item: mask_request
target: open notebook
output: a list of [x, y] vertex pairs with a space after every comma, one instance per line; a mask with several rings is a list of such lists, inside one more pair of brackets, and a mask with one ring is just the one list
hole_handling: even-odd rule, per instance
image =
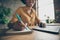
[[5, 33], [9, 34], [20, 33], [32, 32], [32, 30], [27, 27], [23, 30], [21, 31], [15, 31], [12, 29], [9, 30]]

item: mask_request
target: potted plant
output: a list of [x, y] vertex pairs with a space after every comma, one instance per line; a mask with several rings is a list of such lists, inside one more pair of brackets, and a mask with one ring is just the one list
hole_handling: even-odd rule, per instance
[[5, 6], [0, 6], [0, 24], [7, 24], [8, 23], [10, 19], [8, 18], [11, 14], [11, 9], [9, 8], [3, 7]]
[[0, 6], [0, 35], [3, 34], [3, 33], [5, 30], [7, 26], [6, 24], [8, 24], [10, 20], [9, 16], [11, 15], [11, 9], [3, 6]]

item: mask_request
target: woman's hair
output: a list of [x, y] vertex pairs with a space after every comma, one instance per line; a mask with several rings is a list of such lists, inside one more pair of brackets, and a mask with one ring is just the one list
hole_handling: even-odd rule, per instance
[[26, 4], [26, 0], [20, 0], [25, 4]]

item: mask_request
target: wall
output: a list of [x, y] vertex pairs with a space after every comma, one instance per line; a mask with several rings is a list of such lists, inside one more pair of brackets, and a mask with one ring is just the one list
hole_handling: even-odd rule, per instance
[[3, 4], [3, 6], [8, 7], [6, 8], [11, 8], [11, 12], [12, 14], [15, 13], [15, 12], [18, 7], [25, 6], [20, 0], [0, 0], [0, 5]]
[[[12, 14], [9, 18], [10, 20], [12, 17], [13, 13], [15, 13], [15, 12], [18, 7], [25, 6], [20, 0], [0, 0], [0, 5], [4, 4], [2, 5], [8, 8], [11, 8], [11, 12]], [[0, 29], [7, 29], [8, 28], [6, 24], [5, 25], [1, 24], [0, 25]]]
[[55, 15], [56, 23], [60, 23], [60, 0], [54, 0], [55, 11]]

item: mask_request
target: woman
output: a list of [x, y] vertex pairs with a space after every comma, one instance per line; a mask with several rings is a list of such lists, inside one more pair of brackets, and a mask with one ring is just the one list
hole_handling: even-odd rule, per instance
[[[19, 7], [16, 11], [16, 12], [13, 16], [10, 22], [11, 23], [15, 25], [17, 23], [18, 24], [20, 24], [19, 27], [17, 26], [14, 27], [14, 29], [18, 29], [22, 27], [22, 30], [24, 28], [26, 23], [27, 23], [27, 26], [35, 26], [35, 25], [40, 23], [40, 21], [36, 15], [36, 11], [32, 8], [34, 5], [36, 0], [20, 0], [25, 4], [27, 5], [23, 7]], [[22, 20], [21, 24], [20, 22], [19, 22], [16, 16], [17, 13], [21, 18]]]

